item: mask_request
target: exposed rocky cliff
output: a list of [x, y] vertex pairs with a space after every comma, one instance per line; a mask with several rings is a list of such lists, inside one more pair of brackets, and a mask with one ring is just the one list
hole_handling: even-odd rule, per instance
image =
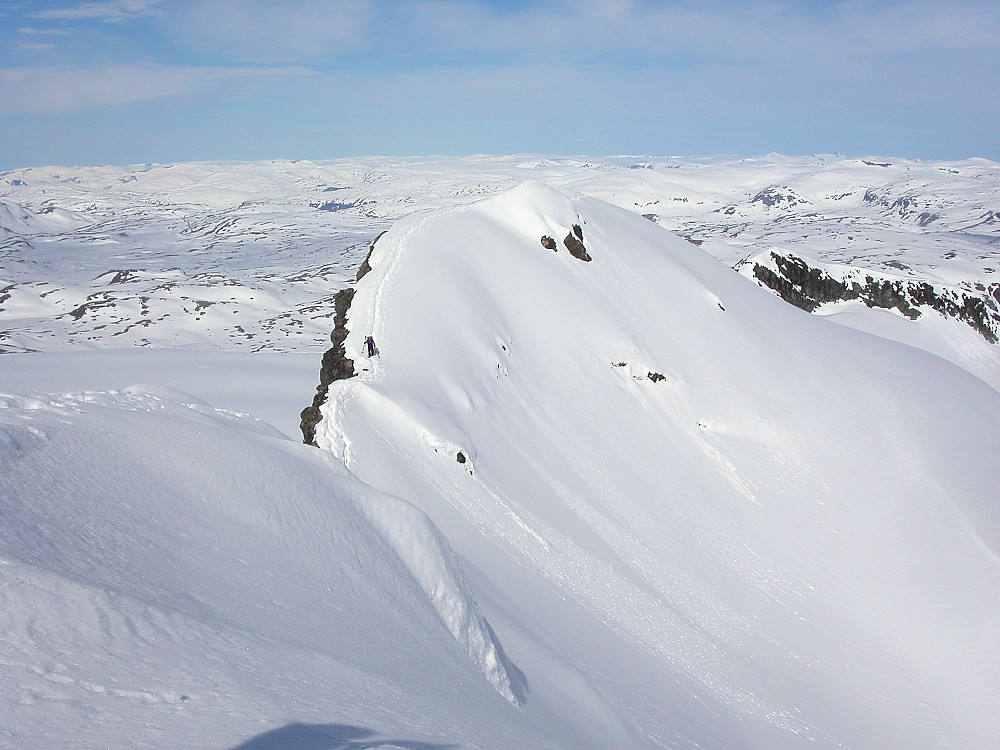
[[[312, 404], [304, 409], [300, 415], [300, 426], [303, 436], [303, 442], [310, 445], [315, 445], [315, 429], [321, 418], [320, 407], [326, 400], [330, 383], [352, 377], [356, 374], [354, 368], [354, 361], [347, 358], [344, 343], [349, 332], [347, 325], [347, 314], [354, 296], [355, 288], [346, 288], [338, 292], [334, 298], [335, 313], [333, 330], [331, 334], [332, 347], [325, 352], [321, 362], [320, 379]], [[382, 232], [371, 242], [367, 255], [357, 271], [355, 282], [359, 281], [371, 270], [370, 259], [376, 244], [386, 232]]]
[[974, 290], [958, 290], [934, 285], [926, 281], [878, 277], [858, 269], [836, 270], [822, 267], [790, 254], [783, 255], [773, 252], [737, 264], [737, 269], [774, 291], [784, 300], [808, 312], [813, 312], [822, 305], [840, 301], [859, 300], [871, 308], [893, 309], [913, 320], [919, 318], [926, 308], [960, 320], [972, 327], [991, 343], [998, 343], [1000, 322], [1000, 284], [987, 289], [984, 285]]
[[580, 260], [589, 262], [593, 259], [589, 254], [583, 242], [583, 232], [580, 224], [574, 224], [571, 230], [564, 239], [563, 243], [572, 256]]
[[[563, 240], [563, 244], [572, 256], [580, 260], [587, 262], [591, 261], [592, 257], [588, 252], [583, 242], [583, 232], [582, 227], [578, 224], [573, 224], [571, 229]], [[544, 234], [540, 239], [542, 246], [550, 250], [558, 252], [558, 246], [554, 238]]]
[[353, 360], [347, 358], [344, 346], [344, 342], [349, 332], [346, 326], [346, 318], [354, 293], [354, 288], [346, 288], [337, 293], [334, 299], [335, 305], [335, 327], [331, 334], [332, 347], [326, 351], [322, 359], [320, 371], [320, 381], [311, 405], [302, 410], [300, 426], [303, 436], [303, 442], [315, 446], [315, 428], [321, 419], [319, 407], [326, 401], [329, 385], [334, 381], [349, 378], [355, 375]]

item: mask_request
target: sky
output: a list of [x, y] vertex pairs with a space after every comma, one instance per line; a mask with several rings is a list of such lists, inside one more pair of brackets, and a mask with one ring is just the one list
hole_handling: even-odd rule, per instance
[[559, 155], [839, 154], [933, 159], [1000, 158], [1000, 2], [996, 0], [458, 0], [114, 0], [31, 2], [0, 0], [0, 169], [48, 165], [90, 165], [203, 160], [317, 159], [372, 155], [395, 156], [529, 153]]

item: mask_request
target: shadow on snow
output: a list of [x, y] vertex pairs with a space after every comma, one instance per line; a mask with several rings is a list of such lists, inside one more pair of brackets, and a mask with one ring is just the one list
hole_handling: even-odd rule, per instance
[[459, 746], [450, 744], [440, 744], [392, 739], [380, 739], [378, 733], [366, 728], [348, 725], [332, 724], [306, 724], [294, 722], [279, 728], [268, 731], [230, 749], [231, 750], [365, 750], [369, 748], [399, 748], [403, 750], [457, 750]]

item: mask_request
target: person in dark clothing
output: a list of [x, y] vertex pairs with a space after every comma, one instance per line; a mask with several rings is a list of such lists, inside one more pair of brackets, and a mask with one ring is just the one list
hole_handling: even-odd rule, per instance
[[375, 342], [372, 336], [367, 336], [364, 342], [366, 349], [368, 358], [370, 358], [374, 356], [376, 352]]

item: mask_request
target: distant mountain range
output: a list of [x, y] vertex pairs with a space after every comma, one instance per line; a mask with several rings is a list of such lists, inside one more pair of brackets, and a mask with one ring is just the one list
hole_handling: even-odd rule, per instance
[[[467, 204], [525, 182], [540, 179], [572, 194], [595, 196], [645, 216], [792, 301], [843, 322], [934, 351], [1000, 387], [995, 349], [1000, 293], [1000, 165], [983, 160], [948, 162], [771, 156], [753, 159], [608, 158], [604, 159], [501, 157], [347, 160], [322, 162], [194, 163], [118, 168], [30, 168], [0, 173], [0, 351], [19, 351], [142, 345], [269, 351], [323, 350], [331, 326], [334, 292], [349, 285], [372, 240], [398, 218], [419, 211]], [[871, 294], [813, 299], [785, 273], [803, 265], [837, 281], [872, 279], [900, 290], [906, 304], [878, 305]], [[974, 337], [934, 316], [960, 320], [978, 333]]]

